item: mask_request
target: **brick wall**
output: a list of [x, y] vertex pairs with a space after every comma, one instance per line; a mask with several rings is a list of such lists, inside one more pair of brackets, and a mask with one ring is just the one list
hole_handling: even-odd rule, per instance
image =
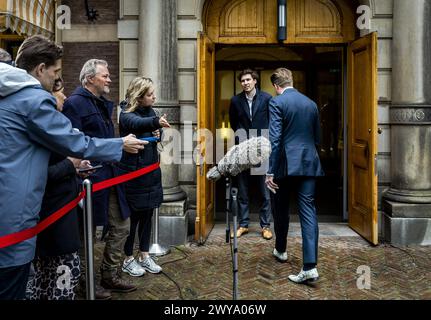
[[[119, 0], [88, 0], [89, 7], [97, 10], [98, 15], [96, 23], [103, 24], [116, 24], [119, 16]], [[71, 20], [72, 24], [86, 24], [90, 23], [88, 20], [86, 15], [85, 2], [84, 0], [62, 0], [62, 4], [69, 6], [71, 10]]]
[[[107, 60], [112, 82], [111, 87], [111, 92], [106, 97], [117, 105], [120, 99], [119, 94], [119, 42], [85, 42], [86, 37], [83, 34], [83, 41], [75, 42], [65, 42], [62, 44], [64, 48], [63, 67], [62, 73], [65, 83], [65, 91], [66, 95], [70, 95], [79, 84], [79, 75], [83, 65], [88, 60], [94, 58]], [[89, 22], [86, 15], [85, 0], [62, 0], [61, 4], [69, 6], [71, 10], [71, 20], [72, 26], [78, 24], [117, 24], [119, 16], [119, 0], [88, 0], [89, 7], [97, 10], [98, 16], [96, 22]], [[115, 110], [112, 116], [115, 126], [117, 123], [116, 118], [117, 118]]]

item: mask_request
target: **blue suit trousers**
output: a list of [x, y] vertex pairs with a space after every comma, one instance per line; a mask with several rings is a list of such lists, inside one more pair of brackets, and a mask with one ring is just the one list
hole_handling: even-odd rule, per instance
[[317, 265], [318, 251], [318, 237], [319, 231], [314, 198], [316, 179], [315, 177], [299, 177], [291, 176], [279, 180], [275, 180], [279, 187], [276, 194], [271, 193], [272, 203], [272, 207], [274, 222], [274, 229], [276, 237], [276, 241], [275, 248], [280, 252], [285, 252], [287, 247], [287, 238], [289, 226], [289, 201], [291, 193], [295, 193], [298, 202], [299, 214], [302, 236], [303, 264], [313, 263]]

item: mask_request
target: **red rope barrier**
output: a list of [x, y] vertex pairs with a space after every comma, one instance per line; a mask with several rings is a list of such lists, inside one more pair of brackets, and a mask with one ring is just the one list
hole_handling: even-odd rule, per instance
[[[15, 233], [0, 237], [0, 249], [19, 243], [28, 239], [32, 238], [60, 219], [77, 206], [80, 201], [85, 197], [85, 192], [83, 191], [78, 195], [79, 196], [55, 212], [32, 228], [20, 231]], [[93, 185], [93, 193], [105, 189], [131, 180], [149, 173], [159, 168], [159, 163], [156, 163], [149, 166], [130, 173], [125, 174], [117, 177], [100, 182]]]

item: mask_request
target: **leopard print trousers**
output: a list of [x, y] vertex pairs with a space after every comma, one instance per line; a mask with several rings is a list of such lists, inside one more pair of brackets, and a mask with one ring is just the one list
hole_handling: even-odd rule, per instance
[[81, 273], [80, 268], [80, 259], [78, 253], [74, 253], [50, 257], [40, 257], [36, 256], [33, 262], [35, 273], [34, 278], [29, 281], [27, 290], [31, 292], [30, 300], [75, 300], [75, 295], [74, 288], [78, 285], [79, 279]]

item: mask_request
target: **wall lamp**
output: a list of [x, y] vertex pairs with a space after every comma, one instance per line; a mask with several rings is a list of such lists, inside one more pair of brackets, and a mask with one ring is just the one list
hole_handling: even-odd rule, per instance
[[89, 8], [88, 0], [85, 0], [85, 2], [86, 14], [89, 21], [93, 22], [98, 19], [97, 18], [98, 15], [97, 10], [96, 10], [93, 8]]
[[277, 0], [278, 4], [278, 20], [277, 18], [278, 28], [277, 37], [278, 41], [282, 41], [286, 40], [287, 27], [286, 26], [287, 15], [286, 6], [286, 0]]

